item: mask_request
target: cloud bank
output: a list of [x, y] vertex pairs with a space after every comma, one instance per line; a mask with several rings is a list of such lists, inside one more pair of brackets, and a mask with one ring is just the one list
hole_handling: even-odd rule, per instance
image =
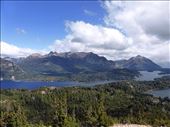
[[74, 22], [68, 22], [66, 23], [67, 29], [69, 32], [69, 34], [62, 40], [56, 40], [55, 44], [52, 46], [50, 46], [55, 48], [52, 50], [55, 50], [59, 52], [66, 51], [85, 51], [104, 50], [123, 50], [133, 43], [131, 38], [127, 37], [119, 31], [116, 29], [105, 27], [97, 25], [93, 25], [82, 21], [78, 21]]
[[1, 56], [4, 57], [8, 56], [11, 57], [15, 58], [20, 57], [25, 57], [34, 53], [40, 53], [42, 54], [47, 53], [43, 50], [39, 51], [40, 50], [35, 50], [28, 48], [24, 48], [18, 47], [14, 45], [10, 44], [6, 42], [1, 41], [0, 46], [1, 52]]
[[107, 13], [107, 14], [104, 18], [104, 20], [107, 26], [113, 27], [113, 26], [123, 30], [129, 37], [133, 38], [133, 45], [128, 47], [125, 51], [127, 52], [127, 55], [134, 55], [138, 54], [146, 56], [151, 58], [155, 60], [156, 61], [170, 61], [170, 52], [169, 54], [170, 46], [170, 11], [169, 6], [170, 6], [169, 2], [165, 1], [161, 2], [159, 1], [153, 2], [155, 1], [138, 1], [132, 2], [126, 1], [122, 2], [118, 1], [107, 1], [103, 3], [104, 10], [105, 9]]
[[103, 55], [108, 58], [113, 60], [118, 59], [127, 59], [133, 56], [138, 55], [142, 55], [152, 59], [157, 62], [170, 61], [170, 51], [169, 53], [170, 47], [170, 17], [169, 2], [158, 2], [160, 1], [155, 2], [151, 1], [152, 2], [146, 2], [138, 1], [134, 2], [110, 1], [102, 2], [102, 6], [105, 10], [106, 14], [103, 20], [106, 24], [104, 26], [91, 24], [83, 21], [74, 21], [76, 22], [71, 21], [66, 23], [66, 27], [68, 31], [68, 35], [62, 40], [56, 40], [54, 44], [51, 46], [53, 50], [60, 52], [71, 51], [91, 51], [96, 53], [100, 55]]

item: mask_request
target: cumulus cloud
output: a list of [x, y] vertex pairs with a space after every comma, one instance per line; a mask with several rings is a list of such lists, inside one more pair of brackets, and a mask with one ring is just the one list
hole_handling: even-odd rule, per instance
[[106, 24], [110, 26], [115, 26], [120, 28], [125, 29], [128, 34], [134, 34], [137, 32], [141, 34], [141, 33], [145, 33], [153, 36], [157, 36], [158, 38], [168, 40], [170, 37], [170, 30], [167, 28], [170, 27], [170, 20], [169, 16], [170, 12], [169, 7], [169, 2], [163, 1], [164, 2], [158, 1], [111, 1], [105, 1], [103, 5], [107, 13], [107, 14], [104, 18]]
[[[66, 28], [68, 33], [62, 40], [57, 40], [49, 46], [47, 50], [54, 50], [58, 52], [69, 52], [67, 51], [75, 52], [79, 51], [88, 52], [93, 52], [106, 57], [113, 60], [122, 59], [127, 59], [136, 55], [141, 55], [149, 58], [159, 63], [166, 62], [170, 61], [170, 14], [170, 6], [168, 1], [134, 1], [103, 1], [101, 3], [106, 12], [106, 14], [103, 19], [104, 25], [98, 25], [89, 23], [82, 21], [66, 21]], [[19, 48], [15, 46], [4, 42], [3, 46], [3, 54], [17, 55], [22, 56], [25, 54], [29, 54], [34, 52], [35, 50]], [[84, 9], [84, 13], [90, 14], [90, 11]]]
[[97, 53], [100, 51], [115, 50], [122, 50], [126, 49], [130, 44], [131, 46], [133, 42], [131, 38], [126, 36], [118, 30], [113, 28], [106, 27], [99, 25], [93, 25], [89, 23], [86, 23], [82, 21], [77, 21], [75, 22], [67, 22], [66, 25], [67, 29], [69, 33], [63, 40], [56, 40], [55, 44], [51, 46], [50, 47], [59, 52], [72, 51], [89, 51]]
[[[144, 19], [146, 14], [142, 14], [144, 15], [143, 20], [138, 13], [137, 16], [137, 11], [141, 12], [142, 8], [143, 7], [139, 7], [140, 2], [128, 3], [117, 2], [111, 1], [111, 2], [107, 1], [104, 3], [104, 7], [108, 13], [104, 20], [107, 26], [95, 25], [81, 21], [75, 21], [77, 22], [67, 21], [66, 26], [68, 34], [63, 40], [56, 40], [54, 44], [50, 46], [51, 49], [60, 52], [73, 51], [71, 52], [82, 51], [87, 51], [94, 52], [98, 54], [106, 57], [113, 60], [118, 59], [127, 59], [136, 55], [142, 55], [146, 57], [150, 58], [156, 62], [169, 61], [169, 40], [165, 33], [169, 34], [168, 31], [169, 24], [165, 23], [167, 27], [159, 31], [158, 29], [163, 27], [162, 23], [155, 25], [153, 29], [157, 29], [158, 31], [157, 33], [153, 30], [147, 31], [144, 25]], [[150, 13], [151, 8], [148, 12], [145, 11], [144, 13]], [[165, 19], [162, 21], [169, 20], [165, 16]], [[156, 3], [151, 6], [158, 6]], [[157, 20], [160, 21], [160, 16]], [[124, 30], [125, 34], [121, 32]], [[162, 13], [165, 13], [165, 9]], [[146, 18], [146, 24], [148, 19]], [[164, 4], [161, 6], [165, 6]], [[139, 16], [139, 18], [136, 17]]]
[[[170, 7], [169, 2], [165, 1], [133, 1], [106, 1], [102, 3], [102, 5], [108, 14], [104, 17], [105, 24], [110, 27], [114, 27], [118, 28], [126, 33], [127, 35], [128, 36], [132, 38], [134, 43], [126, 49], [121, 52], [121, 54], [126, 54], [129, 57], [139, 54], [153, 59], [157, 62], [164, 61], [170, 61], [170, 56], [169, 52], [170, 48], [169, 46], [170, 40]], [[124, 55], [121, 57], [125, 58], [125, 56]]]
[[93, 24], [86, 23], [82, 21], [78, 21], [76, 22], [69, 22], [68, 21], [67, 26], [70, 31], [72, 38], [71, 42], [81, 43], [86, 44], [84, 45], [96, 48], [113, 49], [121, 50], [124, 49], [132, 43], [131, 38], [129, 38], [124, 35], [119, 31], [117, 29], [100, 26], [96, 25], [91, 25]]
[[25, 57], [31, 54], [35, 53], [39, 52], [37, 53], [42, 53], [43, 55], [44, 51], [33, 50], [28, 48], [21, 48], [16, 46], [12, 44], [10, 44], [6, 42], [1, 41], [0, 46], [1, 52], [1, 56], [4, 57], [6, 56], [15, 57], [13, 58], [18, 57]]

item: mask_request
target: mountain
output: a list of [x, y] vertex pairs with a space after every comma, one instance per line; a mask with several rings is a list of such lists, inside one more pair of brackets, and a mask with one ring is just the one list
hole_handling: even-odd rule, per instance
[[159, 65], [160, 65], [164, 68], [170, 68], [170, 61], [166, 62], [160, 62]]
[[[63, 53], [51, 52], [45, 55], [37, 54], [33, 54], [25, 58], [11, 59], [13, 58], [5, 58], [1, 60], [1, 64], [3, 64], [2, 68], [4, 77], [6, 79], [11, 79], [11, 77], [10, 76], [15, 74], [16, 79], [19, 80], [45, 80], [49, 81], [54, 80], [69, 80], [84, 81], [101, 80], [124, 79], [131, 79], [138, 75], [140, 73], [137, 71], [146, 70], [152, 71], [156, 70], [160, 70], [161, 67], [150, 60], [144, 57], [140, 56], [133, 57], [127, 60], [123, 60], [115, 61], [108, 60], [104, 57], [98, 55], [91, 52], [67, 52]], [[10, 64], [11, 68], [9, 69], [8, 67]], [[9, 76], [5, 76], [5, 74], [11, 75]], [[18, 73], [13, 73], [16, 71]]]
[[4, 59], [0, 58], [0, 64], [1, 76], [1, 80], [14, 80], [19, 77], [23, 77], [25, 74], [25, 72], [17, 65], [11, 61]]
[[[93, 53], [89, 52], [88, 53], [80, 52], [73, 53], [69, 52], [64, 53], [50, 52], [51, 53], [42, 56], [36, 55], [31, 55], [23, 59], [19, 60], [16, 64], [22, 68], [29, 76], [27, 76], [28, 80], [75, 80], [79, 81], [104, 80], [109, 80], [115, 78], [121, 78], [130, 77], [134, 74], [130, 74], [131, 72], [126, 70], [122, 71], [116, 71], [114, 66], [114, 62], [112, 61], [107, 60], [105, 57], [101, 57]], [[117, 74], [116, 76], [114, 75]]]
[[[25, 68], [25, 67], [30, 69], [31, 68], [34, 70], [37, 71], [37, 70], [43, 72], [50, 71], [61, 72], [70, 73], [74, 73], [88, 71], [110, 71], [115, 68], [114, 63], [113, 61], [110, 61], [105, 58], [106, 57], [101, 57], [93, 53], [89, 52], [90, 53], [78, 52], [74, 53], [68, 52], [64, 53], [50, 52], [50, 53], [43, 56], [33, 57], [32, 55], [27, 57], [20, 62], [19, 65]], [[31, 67], [36, 67], [34, 68]]]
[[147, 58], [139, 55], [135, 56], [137, 57], [133, 57], [127, 60], [115, 61], [117, 65], [118, 65], [122, 68], [126, 68], [131, 70], [146, 71], [150, 71], [161, 70], [161, 67], [158, 65], [154, 63], [154, 62]]

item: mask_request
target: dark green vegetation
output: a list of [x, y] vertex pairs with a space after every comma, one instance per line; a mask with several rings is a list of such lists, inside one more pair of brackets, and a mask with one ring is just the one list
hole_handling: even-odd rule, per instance
[[[163, 69], [160, 66], [154, 63], [150, 60], [144, 57], [140, 56], [133, 57], [128, 60], [114, 61], [108, 60], [104, 57], [98, 56], [98, 55], [91, 52], [87, 53], [83, 52], [74, 52], [76, 53], [68, 52], [64, 53], [50, 52], [49, 54], [43, 55], [37, 54], [33, 54], [25, 58], [17, 58], [19, 59], [9, 58], [1, 59], [1, 68], [2, 72], [1, 79], [7, 80], [16, 79], [14, 80], [45, 81], [63, 80], [76, 81], [83, 81], [85, 82], [90, 81], [109, 80], [113, 80], [134, 79], [134, 77], [139, 75], [138, 71], [145, 70], [150, 71], [159, 70]], [[165, 73], [166, 69], [164, 69]]]
[[33, 127], [41, 127], [45, 126], [62, 127], [99, 127], [104, 126], [106, 127], [115, 123], [128, 123], [145, 124], [149, 124], [154, 126], [158, 126], [165, 125], [170, 127], [170, 99], [166, 98], [157, 98], [150, 95], [144, 94], [145, 91], [153, 89], [158, 89], [170, 87], [170, 81], [169, 77], [165, 77], [154, 81], [141, 82], [131, 81], [125, 81], [96, 86], [94, 87], [79, 87], [55, 88], [41, 88], [37, 90], [30, 91], [26, 90], [1, 90], [1, 113], [0, 126], [5, 127], [26, 127], [24, 126]]

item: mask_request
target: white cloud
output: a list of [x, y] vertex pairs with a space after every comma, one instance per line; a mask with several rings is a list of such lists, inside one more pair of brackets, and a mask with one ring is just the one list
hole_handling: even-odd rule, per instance
[[85, 14], [89, 16], [93, 16], [98, 15], [96, 13], [89, 10], [85, 10], [87, 9], [83, 10]]
[[[150, 58], [158, 62], [166, 61], [170, 61], [170, 45], [170, 11], [170, 7], [169, 2], [165, 1], [161, 2], [161, 1], [130, 1], [105, 1], [103, 4], [104, 9], [106, 10], [107, 14], [104, 18], [104, 20], [107, 26], [112, 27], [116, 27], [124, 31], [127, 35], [127, 36], [132, 38], [134, 43], [126, 49], [121, 52], [121, 54], [123, 54], [122, 58], [129, 57], [139, 54]], [[125, 55], [126, 52], [126, 57]]]
[[97, 25], [93, 25], [88, 23], [86, 23], [82, 21], [79, 21], [75, 22], [71, 22], [67, 23], [67, 27], [69, 28], [72, 38], [72, 42], [82, 43], [89, 47], [99, 48], [110, 49], [115, 49], [120, 50], [124, 49], [132, 43], [131, 38], [129, 38], [124, 35], [119, 31], [117, 29], [105, 27]]
[[163, 1], [164, 2], [156, 1], [121, 1], [123, 2], [117, 1], [106, 1], [103, 6], [107, 12], [107, 14], [104, 19], [106, 24], [110, 26], [115, 26], [124, 29], [128, 34], [133, 36], [133, 34], [141, 34], [145, 33], [151, 35], [159, 37], [157, 38], [169, 39], [170, 34], [170, 30], [167, 28], [170, 27], [170, 21], [169, 14], [170, 16], [170, 11], [169, 6], [170, 8], [169, 2]]
[[[58, 52], [66, 52], [70, 51], [74, 52], [78, 51], [93, 52], [106, 57], [109, 59], [115, 60], [120, 59], [127, 59], [136, 55], [142, 55], [146, 57], [150, 58], [156, 62], [160, 62], [169, 61], [169, 41], [162, 40], [155, 35], [150, 35], [146, 34], [141, 30], [142, 32], [138, 31], [130, 36], [131, 35], [126, 36], [118, 30], [114, 28], [110, 27], [106, 27], [99, 25], [93, 25], [82, 21], [78, 21], [76, 22], [67, 22], [66, 25], [68, 31], [68, 35], [62, 40], [56, 40], [54, 44], [50, 46], [50, 49], [54, 50]], [[126, 34], [130, 34], [132, 33], [128, 33]]]
[[[113, 60], [118, 59], [127, 59], [133, 56], [137, 55], [141, 55], [149, 58], [157, 62], [165, 62], [170, 61], [170, 33], [169, 29], [170, 25], [170, 8], [169, 2], [165, 1], [150, 1], [146, 2], [142, 1], [103, 1], [102, 5], [107, 13], [104, 18], [105, 26], [92, 24], [82, 21], [70, 21], [66, 22], [66, 26], [68, 33], [64, 38], [60, 40], [56, 40], [53, 44], [48, 47], [48, 49], [57, 51], [58, 52], [66, 52], [70, 51], [75, 52], [79, 51], [88, 52], [93, 52], [106, 57]], [[39, 51], [28, 49], [19, 48], [13, 45], [8, 45], [4, 42], [3, 54], [9, 54], [14, 56], [18, 55], [21, 56], [35, 52], [39, 52]], [[86, 9], [83, 13], [89, 13]]]
[[40, 51], [27, 48], [21, 48], [16, 46], [12, 44], [10, 44], [6, 42], [1, 41], [0, 45], [1, 53], [2, 58], [4, 56], [8, 56], [16, 58], [17, 57], [25, 57], [31, 54], [36, 53], [42, 53], [42, 54], [46, 52], [44, 51]]
[[26, 34], [27, 33], [25, 29], [20, 28], [16, 28], [17, 35], [18, 34]]
[[56, 40], [55, 44], [52, 46], [50, 47], [54, 47], [55, 50], [59, 52], [72, 51], [93, 51], [97, 52], [99, 50], [103, 51], [106, 50], [121, 50], [125, 49], [130, 45], [133, 43], [131, 38], [127, 37], [119, 31], [117, 29], [105, 27], [98, 25], [93, 25], [82, 21], [79, 21], [75, 22], [68, 22], [66, 23], [67, 29], [69, 32], [69, 34], [62, 40]]

